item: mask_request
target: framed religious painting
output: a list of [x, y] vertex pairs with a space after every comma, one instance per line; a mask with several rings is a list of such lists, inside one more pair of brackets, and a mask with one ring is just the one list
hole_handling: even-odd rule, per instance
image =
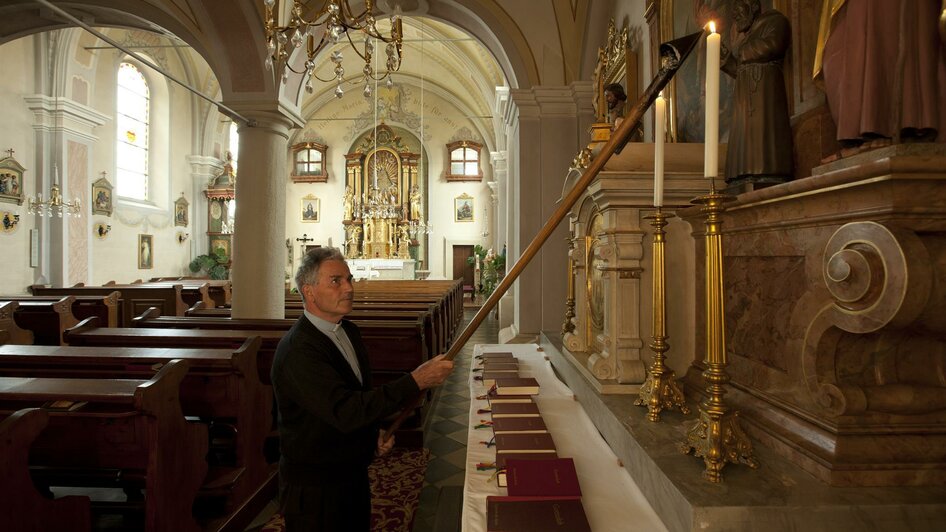
[[101, 172], [104, 176], [92, 183], [92, 214], [111, 216], [113, 211], [113, 187], [109, 181], [104, 177], [105, 172]]
[[307, 223], [316, 223], [320, 221], [320, 200], [315, 196], [310, 194], [303, 197], [301, 201], [301, 221]]
[[189, 222], [189, 203], [182, 193], [181, 197], [174, 202], [174, 226], [187, 227]]
[[23, 183], [23, 175], [25, 168], [13, 158], [14, 149], [5, 150], [9, 155], [0, 159], [0, 202], [20, 205], [24, 202]]
[[455, 222], [474, 222], [474, 198], [466, 193], [463, 194], [455, 198]]
[[210, 253], [222, 256], [225, 261], [229, 262], [231, 259], [231, 243], [232, 235], [226, 234], [220, 235], [212, 235], [210, 238]]
[[145, 234], [138, 234], [138, 269], [153, 269], [153, 264], [154, 253], [153, 246], [153, 235]]

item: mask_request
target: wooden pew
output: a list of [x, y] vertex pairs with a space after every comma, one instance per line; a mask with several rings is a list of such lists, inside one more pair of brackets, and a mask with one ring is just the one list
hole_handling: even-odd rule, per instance
[[[419, 320], [423, 323], [428, 354], [444, 353], [447, 349], [446, 328], [440, 321], [436, 321], [437, 315], [429, 305], [420, 305], [409, 309], [393, 306], [389, 308], [382, 306], [368, 306], [356, 308], [344, 318], [354, 321], [385, 321], [414, 321]], [[189, 321], [188, 318], [215, 318], [230, 319], [231, 313], [229, 308], [205, 309], [196, 306], [185, 311], [185, 318], [163, 317], [157, 319], [159, 315], [156, 310], [144, 313], [134, 320], [135, 326], [173, 328], [200, 328], [197, 321]], [[294, 321], [303, 315], [303, 309], [286, 309], [285, 318]], [[249, 323], [235, 328], [252, 328], [253, 324]], [[144, 324], [146, 320], [154, 325]]]
[[0, 529], [9, 532], [28, 532], [46, 530], [64, 530], [87, 531], [91, 529], [91, 516], [89, 497], [71, 496], [51, 500], [37, 491], [30, 476], [28, 465], [28, 460], [31, 444], [48, 424], [48, 414], [42, 409], [30, 408], [16, 411], [0, 423], [0, 520]]
[[132, 287], [136, 288], [145, 287], [160, 287], [164, 288], [176, 285], [181, 285], [181, 297], [185, 305], [189, 307], [199, 301], [208, 307], [214, 306], [214, 302], [209, 293], [210, 283], [202, 282], [181, 281], [177, 282], [144, 282], [139, 279], [129, 284], [118, 284], [114, 281], [110, 281], [102, 285], [114, 288], [121, 289], [124, 287]]
[[79, 407], [74, 410], [50, 410], [49, 423], [30, 448], [30, 463], [34, 478], [44, 485], [144, 487], [144, 531], [200, 530], [191, 512], [197, 492], [207, 473], [206, 453], [208, 448], [206, 426], [185, 422], [178, 398], [178, 389], [187, 372], [187, 361], [175, 360], [168, 363], [150, 380], [33, 378], [0, 377], [0, 415], [6, 417], [23, 408], [39, 407], [57, 401], [68, 401]]
[[55, 299], [36, 301], [20, 301], [13, 314], [14, 320], [19, 327], [29, 330], [33, 333], [33, 343], [39, 345], [60, 345], [64, 344], [62, 336], [64, 331], [78, 323], [71, 310], [74, 300], [74, 296], [67, 296], [59, 299]]
[[[260, 336], [262, 341], [259, 351], [257, 365], [260, 381], [271, 385], [270, 372], [277, 344], [296, 320], [238, 319], [206, 319], [199, 329], [165, 328], [101, 328], [94, 317], [81, 322], [64, 334], [69, 345], [90, 346], [234, 348], [240, 345], [250, 336]], [[429, 358], [424, 335], [423, 325], [415, 323], [356, 321], [369, 354], [373, 381], [378, 385], [391, 381], [414, 369]], [[428, 410], [423, 405], [419, 411], [416, 420], [405, 428], [410, 429], [420, 426]]]
[[17, 301], [0, 301], [0, 344], [5, 344], [10, 343], [14, 344], [29, 345], [33, 344], [34, 340], [32, 331], [20, 328], [16, 323], [14, 318], [14, 314], [19, 305]]
[[224, 479], [233, 479], [225, 488], [230, 491], [231, 507], [241, 503], [266, 481], [270, 472], [263, 455], [263, 446], [269, 430], [272, 402], [272, 391], [258, 380], [257, 359], [260, 342], [259, 337], [251, 337], [237, 349], [190, 349], [99, 347], [0, 346], [0, 377], [33, 377], [139, 379], [151, 378], [157, 370], [172, 359], [188, 360], [190, 369], [180, 387], [180, 401], [184, 415], [197, 417], [212, 427], [233, 427], [233, 447], [221, 451], [226, 454], [233, 454], [232, 460], [215, 460], [210, 464], [217, 467], [209, 477], [219, 483]]
[[[73, 345], [144, 345], [150, 339], [162, 345], [172, 345], [176, 341], [181, 345], [193, 345], [228, 344], [252, 334], [259, 334], [263, 340], [259, 362], [261, 377], [263, 370], [267, 372], [265, 382], [269, 383], [268, 373], [279, 340], [297, 320], [285, 319], [180, 318], [174, 321], [153, 321], [153, 314], [146, 314], [137, 323], [142, 326], [138, 335], [132, 330], [98, 328], [90, 321], [83, 322], [66, 333], [67, 341]], [[415, 321], [411, 322], [354, 320], [359, 329], [368, 352], [373, 375], [379, 384], [392, 380], [405, 372], [409, 372], [431, 357], [424, 334], [424, 324]], [[152, 327], [165, 327], [172, 324], [174, 328], [147, 328]]]
[[204, 278], [190, 277], [159, 277], [149, 279], [148, 283], [175, 282], [180, 282], [181, 284], [194, 283], [208, 283], [210, 296], [214, 300], [215, 306], [229, 306], [231, 302], [232, 288], [232, 284], [230, 280], [217, 280]]
[[[158, 286], [154, 287], [126, 285], [119, 290], [119, 327], [130, 327], [133, 318], [151, 307], [160, 308], [163, 315], [182, 316], [187, 307], [182, 298], [182, 285], [176, 284], [169, 286]], [[78, 286], [65, 288], [34, 285], [30, 288], [33, 295], [56, 295], [60, 296], [71, 295], [107, 295], [116, 290], [112, 287], [94, 287]]]
[[[71, 309], [73, 315], [78, 321], [90, 317], [98, 317], [110, 327], [117, 327], [119, 322], [119, 302], [120, 294], [117, 290], [105, 295], [97, 295], [75, 296]], [[0, 300], [5, 301], [31, 302], [36, 301], [59, 301], [63, 296], [32, 296], [20, 295], [10, 296], [0, 295]]]
[[92, 318], [83, 321], [65, 332], [64, 336], [68, 345], [83, 346], [116, 347], [194, 348], [227, 349], [238, 349], [249, 337], [258, 336], [262, 339], [257, 358], [257, 371], [260, 381], [267, 385], [271, 383], [269, 374], [276, 346], [289, 327], [273, 330], [254, 329], [250, 330], [219, 329], [213, 330], [185, 329], [155, 329], [135, 327], [119, 328], [100, 327], [98, 320]]

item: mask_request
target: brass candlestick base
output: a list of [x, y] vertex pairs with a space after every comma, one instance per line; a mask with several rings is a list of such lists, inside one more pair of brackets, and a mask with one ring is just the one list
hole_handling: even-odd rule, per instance
[[687, 431], [687, 441], [683, 445], [685, 454], [693, 450], [694, 456], [703, 457], [706, 468], [702, 474], [703, 478], [711, 482], [718, 483], [722, 481], [721, 471], [727, 462], [745, 464], [754, 469], [759, 465], [752, 455], [753, 451], [751, 442], [740, 426], [738, 412], [726, 412], [720, 415], [707, 413], [701, 405], [699, 419], [694, 421]]
[[694, 199], [693, 203], [703, 205], [702, 211], [706, 214], [705, 250], [706, 272], [705, 286], [706, 298], [706, 350], [705, 361], [707, 368], [702, 375], [707, 384], [707, 399], [699, 404], [700, 416], [687, 431], [687, 438], [680, 448], [685, 454], [693, 451], [695, 456], [703, 457], [706, 468], [703, 473], [704, 479], [717, 483], [722, 481], [721, 471], [727, 462], [743, 463], [755, 469], [759, 465], [752, 456], [752, 444], [739, 425], [738, 412], [730, 411], [724, 402], [725, 386], [730, 379], [726, 371], [727, 361], [725, 348], [723, 264], [720, 215], [725, 202], [730, 201], [732, 197], [716, 193], [714, 186], [710, 194]]
[[655, 353], [653, 362], [648, 375], [639, 392], [639, 398], [635, 401], [635, 405], [648, 407], [647, 420], [654, 422], [659, 421], [661, 410], [678, 407], [683, 414], [689, 414], [689, 409], [685, 403], [684, 395], [675, 380], [675, 373], [665, 366], [666, 353], [669, 349], [665, 327], [665, 288], [666, 284], [665, 267], [665, 244], [666, 240], [664, 228], [673, 215], [664, 213], [658, 206], [654, 214], [646, 217], [654, 228], [653, 257], [653, 341], [650, 345], [651, 350]]

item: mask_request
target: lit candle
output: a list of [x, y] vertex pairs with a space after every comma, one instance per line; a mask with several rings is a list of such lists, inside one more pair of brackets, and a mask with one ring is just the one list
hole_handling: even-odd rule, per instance
[[661, 92], [655, 102], [655, 162], [654, 177], [655, 175], [654, 188], [654, 207], [662, 207], [663, 197], [664, 173], [664, 154], [666, 101]]
[[706, 112], [705, 121], [705, 168], [704, 173], [705, 177], [714, 178], [718, 175], [718, 146], [719, 92], [720, 52], [720, 36], [716, 31], [715, 23], [711, 21], [709, 24], [710, 34], [707, 38], [705, 105]]

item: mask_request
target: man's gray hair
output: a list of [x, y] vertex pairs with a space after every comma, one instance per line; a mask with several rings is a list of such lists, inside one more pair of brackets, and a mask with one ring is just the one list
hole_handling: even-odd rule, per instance
[[302, 259], [301, 264], [295, 275], [294, 280], [299, 293], [304, 297], [302, 289], [304, 284], [315, 284], [318, 276], [319, 269], [322, 263], [329, 260], [336, 260], [344, 262], [345, 258], [339, 249], [332, 247], [320, 247], [312, 250], [305, 254]]

